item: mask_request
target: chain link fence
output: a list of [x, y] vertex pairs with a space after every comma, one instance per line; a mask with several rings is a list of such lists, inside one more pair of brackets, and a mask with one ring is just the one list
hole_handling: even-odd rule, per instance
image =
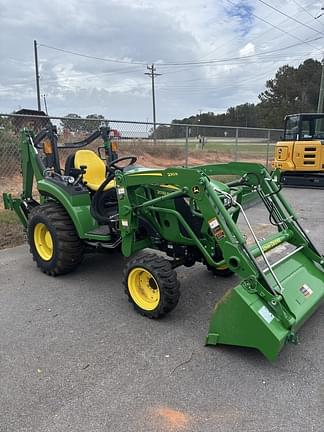
[[[0, 114], [0, 199], [2, 203], [2, 192], [10, 192], [18, 196], [21, 191], [20, 158], [19, 144], [21, 128], [27, 128], [33, 130], [35, 134], [50, 124], [57, 126], [60, 162], [63, 171], [68, 154], [75, 153], [74, 149], [64, 149], [65, 144], [81, 141], [103, 125], [110, 127], [112, 139], [118, 142], [118, 156], [135, 155], [138, 159], [138, 164], [147, 167], [191, 166], [200, 164], [219, 163], [234, 161], [246, 161], [262, 163], [269, 168], [273, 158], [275, 142], [279, 140], [282, 131], [275, 129], [260, 129], [244, 127], [230, 127], [193, 124], [189, 125], [181, 124], [157, 124], [155, 131], [153, 123], [94, 119], [56, 117], [22, 114]], [[102, 141], [98, 139], [87, 147], [97, 152], [98, 147], [102, 146]]]

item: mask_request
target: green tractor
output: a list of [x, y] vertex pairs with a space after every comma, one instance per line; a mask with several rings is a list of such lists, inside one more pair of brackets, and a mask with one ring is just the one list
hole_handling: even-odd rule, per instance
[[[319, 306], [324, 296], [324, 259], [297, 221], [297, 217], [281, 193], [277, 182], [262, 165], [250, 163], [216, 164], [187, 168], [148, 169], [136, 165], [136, 156], [119, 157], [111, 143], [108, 127], [102, 128], [78, 143], [59, 145], [55, 127], [49, 126], [35, 136], [31, 130], [23, 129], [21, 137], [21, 162], [23, 182], [23, 191], [20, 198], [12, 198], [10, 194], [4, 194], [5, 207], [16, 212], [27, 231], [31, 253], [38, 267], [46, 274], [56, 276], [71, 272], [81, 263], [84, 253], [95, 250], [116, 251], [129, 259], [125, 267], [124, 280], [127, 295], [137, 311], [150, 318], [160, 318], [173, 310], [179, 301], [180, 291], [175, 268], [183, 265], [188, 267], [200, 262], [216, 275], [228, 277], [236, 273], [242, 281], [235, 287], [230, 289], [218, 303], [213, 311], [206, 343], [210, 345], [225, 344], [256, 348], [270, 360], [274, 361], [286, 342], [297, 342], [296, 331]], [[277, 232], [259, 241], [242, 204], [251, 193], [258, 194]], [[291, 245], [291, 253], [271, 264], [266, 254], [283, 243]], [[249, 245], [237, 223], [239, 215], [243, 216], [254, 243]], [[73, 149], [62, 171], [59, 158], [60, 149]], [[98, 148], [98, 154], [87, 146], [100, 138], [104, 144]], [[238, 179], [227, 183], [216, 180], [217, 176], [230, 176]], [[35, 179], [40, 201], [33, 199], [33, 183]]]

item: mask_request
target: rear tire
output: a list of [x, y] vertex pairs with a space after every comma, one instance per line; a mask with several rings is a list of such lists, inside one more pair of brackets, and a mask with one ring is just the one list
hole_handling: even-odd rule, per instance
[[128, 262], [124, 271], [124, 280], [125, 292], [136, 311], [145, 316], [151, 318], [161, 318], [173, 310], [177, 305], [180, 295], [179, 284], [176, 273], [172, 268], [170, 262], [164, 258], [155, 254], [141, 254], [132, 259]]
[[31, 212], [28, 221], [27, 231], [30, 250], [37, 265], [44, 273], [53, 276], [65, 274], [71, 272], [79, 265], [82, 260], [84, 249], [83, 244], [78, 235], [71, 219], [64, 208], [58, 203], [54, 201], [50, 201], [34, 208]]

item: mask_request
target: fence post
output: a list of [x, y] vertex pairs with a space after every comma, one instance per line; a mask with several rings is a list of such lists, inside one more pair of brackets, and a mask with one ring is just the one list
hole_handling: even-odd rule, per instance
[[269, 128], [268, 133], [267, 145], [266, 158], [266, 167], [268, 170], [269, 164], [269, 155], [270, 145], [271, 135], [271, 131]]
[[236, 128], [235, 139], [235, 163], [238, 159], [238, 144], [239, 132], [239, 128]]
[[189, 128], [190, 127], [186, 126], [185, 131], [185, 166], [187, 169], [188, 165], [188, 161], [189, 145], [189, 139], [188, 141], [189, 133]]

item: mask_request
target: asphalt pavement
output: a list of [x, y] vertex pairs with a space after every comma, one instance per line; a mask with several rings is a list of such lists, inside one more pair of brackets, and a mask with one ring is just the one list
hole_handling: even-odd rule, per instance
[[[37, 432], [87, 432], [98, 431], [121, 432], [134, 431], [255, 432], [324, 432], [324, 349], [323, 345], [324, 311], [323, 306], [309, 319], [299, 332], [301, 345], [287, 345], [281, 353], [277, 362], [271, 365], [258, 351], [235, 347], [205, 347], [204, 343], [212, 310], [216, 302], [238, 279], [234, 277], [229, 279], [215, 278], [201, 265], [177, 270], [181, 285], [181, 299], [176, 309], [164, 319], [157, 321], [147, 319], [136, 313], [128, 302], [121, 284], [124, 259], [117, 255], [88, 255], [78, 270], [72, 274], [54, 278], [44, 275], [36, 268], [26, 246], [0, 251], [0, 432], [32, 431]], [[324, 253], [324, 191], [288, 189], [285, 193], [300, 214], [300, 220], [320, 250]], [[250, 212], [252, 220], [263, 213], [258, 206]]]

